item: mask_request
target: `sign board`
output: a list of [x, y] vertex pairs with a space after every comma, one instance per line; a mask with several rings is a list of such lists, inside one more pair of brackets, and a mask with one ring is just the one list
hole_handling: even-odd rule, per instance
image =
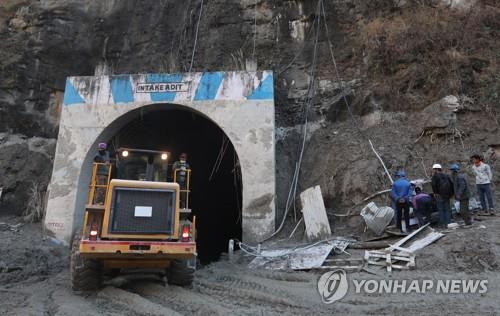
[[189, 89], [189, 82], [164, 82], [162, 83], [137, 83], [135, 89], [135, 93], [156, 93], [177, 92], [187, 92]]

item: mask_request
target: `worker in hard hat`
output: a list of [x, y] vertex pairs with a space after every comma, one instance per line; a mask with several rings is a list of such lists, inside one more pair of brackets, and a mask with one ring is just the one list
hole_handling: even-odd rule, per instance
[[[493, 203], [493, 197], [491, 185], [492, 177], [492, 172], [490, 166], [482, 161], [482, 157], [476, 154], [471, 157], [472, 167], [472, 171], [474, 172], [476, 179], [476, 187], [478, 195], [479, 195], [483, 212], [487, 214], [489, 212], [491, 216], [495, 214]], [[487, 199], [488, 204], [489, 205], [485, 204]], [[489, 209], [486, 207], [489, 206]]]
[[453, 183], [450, 177], [446, 174], [442, 172], [442, 166], [437, 163], [433, 165], [433, 175], [431, 181], [431, 183], [435, 199], [436, 199], [436, 206], [438, 210], [439, 214], [439, 223], [442, 228], [446, 228], [451, 221], [451, 213], [450, 200], [454, 193]]
[[184, 152], [179, 155], [179, 160], [175, 162], [172, 167], [173, 176], [175, 180], [179, 185], [181, 190], [181, 194], [180, 200], [181, 204], [181, 208], [186, 208], [187, 203], [187, 190], [189, 190], [188, 186], [188, 175], [189, 177], [188, 171], [190, 168], [189, 164], [187, 161], [187, 154]]
[[[109, 167], [110, 159], [110, 155], [107, 149], [107, 143], [99, 143], [97, 147], [98, 150], [97, 153], [94, 157], [94, 162], [98, 163], [96, 173], [96, 185], [107, 185], [108, 178], [109, 172]], [[95, 190], [94, 199], [93, 203], [98, 204], [104, 204], [105, 200], [106, 188], [104, 187], [96, 187]]]
[[405, 227], [406, 232], [410, 232], [409, 215], [409, 204], [411, 196], [411, 183], [406, 179], [406, 175], [404, 171], [401, 170], [397, 172], [396, 177], [398, 178], [393, 184], [391, 191], [391, 197], [394, 202], [396, 206], [396, 224], [400, 231], [404, 232], [401, 221], [404, 215]]
[[460, 202], [460, 208], [459, 212], [465, 223], [465, 225], [470, 225], [472, 224], [470, 215], [469, 210], [469, 202], [470, 194], [467, 180], [464, 174], [459, 172], [461, 167], [458, 164], [454, 163], [449, 166], [449, 170], [451, 171], [451, 178], [453, 182], [454, 186], [454, 190], [455, 200]]

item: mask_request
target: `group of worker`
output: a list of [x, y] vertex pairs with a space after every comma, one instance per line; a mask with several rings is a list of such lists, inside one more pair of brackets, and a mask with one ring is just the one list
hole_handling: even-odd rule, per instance
[[[394, 219], [398, 229], [404, 233], [402, 225], [402, 220], [404, 218], [406, 233], [410, 233], [410, 205], [412, 206], [417, 220], [420, 227], [430, 222], [432, 212], [436, 208], [439, 215], [439, 227], [446, 228], [451, 222], [451, 207], [450, 203], [452, 198], [459, 202], [459, 212], [466, 225], [472, 225], [472, 219], [469, 209], [469, 200], [471, 196], [471, 191], [468, 184], [467, 177], [460, 170], [459, 164], [455, 163], [449, 165], [449, 174], [445, 173], [441, 165], [437, 163], [433, 165], [433, 174], [431, 179], [432, 193], [427, 193], [407, 179], [404, 171], [400, 170], [396, 175], [398, 179], [394, 182], [391, 191], [391, 198], [393, 203], [393, 207], [396, 211]], [[475, 176], [477, 194], [479, 195], [482, 211], [484, 215], [495, 215], [493, 200], [493, 196], [491, 184], [492, 180], [492, 172], [490, 166], [484, 162], [480, 155], [475, 154], [471, 156], [472, 170]]]

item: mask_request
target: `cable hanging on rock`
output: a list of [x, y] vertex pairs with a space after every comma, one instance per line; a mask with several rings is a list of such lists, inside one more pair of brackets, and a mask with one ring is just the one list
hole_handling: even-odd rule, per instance
[[375, 149], [373, 144], [371, 140], [366, 136], [359, 126], [359, 124], [356, 120], [352, 111], [351, 107], [344, 91], [343, 81], [340, 76], [337, 65], [333, 50], [333, 45], [330, 39], [329, 31], [327, 22], [326, 17], [326, 11], [323, 3], [321, 0], [321, 8], [322, 16], [324, 17], [323, 22], [325, 26], [326, 36], [327, 40], [329, 44], [329, 49], [336, 76], [340, 89], [341, 89], [344, 102], [348, 110], [351, 119], [354, 126], [360, 133], [363, 137], [367, 139], [370, 145], [372, 150], [382, 165], [386, 174], [390, 180], [391, 184], [394, 182], [382, 158]]
[[295, 169], [286, 203], [283, 217], [279, 226], [274, 233], [262, 240], [260, 243], [264, 242], [277, 235], [283, 227], [291, 207], [293, 205], [295, 210], [295, 202], [298, 182], [304, 150], [305, 150], [305, 144], [307, 140], [308, 117], [310, 106], [314, 97], [317, 59], [317, 52], [321, 20], [321, 11], [322, 0], [318, 0], [317, 9], [317, 13], [314, 21], [315, 35], [313, 54], [313, 58], [310, 70], [310, 78], [306, 98], [304, 102], [303, 108], [304, 122], [302, 132], [302, 140], [300, 144], [298, 155], [298, 159], [295, 166]]
[[201, 18], [203, 12], [203, 8], [204, 0], [201, 0], [200, 9], [200, 10], [196, 27], [195, 36], [195, 38], [192, 52], [190, 65], [189, 69], [189, 73], [191, 73], [194, 61], [195, 54], [197, 46], [198, 35]]
[[255, 0], [254, 9], [254, 18], [253, 43], [252, 57], [252, 61], [255, 62], [256, 41], [257, 29], [257, 6], [258, 0]]
[[323, 22], [325, 26], [326, 37], [329, 45], [329, 50], [334, 68], [337, 81], [342, 92], [342, 96], [348, 110], [351, 119], [354, 125], [363, 136], [365, 136], [361, 130], [358, 123], [356, 121], [349, 103], [345, 93], [344, 88], [343, 82], [340, 76], [337, 65], [333, 50], [333, 45], [330, 39], [329, 29], [326, 18], [326, 14], [323, 2], [321, 2], [321, 13], [324, 18]]
[[[315, 92], [314, 86], [317, 60], [317, 49], [320, 29], [321, 19], [322, 15], [325, 27], [326, 36], [329, 44], [329, 49], [337, 80], [342, 91], [342, 96], [345, 103], [354, 126], [355, 126], [362, 136], [368, 140], [374, 152], [381, 162], [392, 184], [392, 178], [379, 155], [374, 148], [370, 139], [364, 134], [355, 118], [348, 100], [345, 93], [343, 83], [340, 77], [333, 50], [333, 45], [330, 40], [329, 31], [326, 19], [326, 15], [323, 0], [318, 0], [316, 15], [314, 22], [315, 37], [313, 55], [313, 59], [310, 71], [310, 80], [303, 108], [304, 118], [304, 122], [302, 132], [302, 141], [300, 147], [292, 181], [285, 206], [284, 214], [279, 226], [274, 233], [259, 242], [261, 243], [267, 241], [278, 234], [284, 226], [290, 208], [293, 204], [295, 211], [295, 202], [298, 183], [303, 155], [307, 138], [308, 118], [309, 109]], [[293, 59], [292, 61], [283, 71], [290, 66], [301, 53], [300, 51]]]

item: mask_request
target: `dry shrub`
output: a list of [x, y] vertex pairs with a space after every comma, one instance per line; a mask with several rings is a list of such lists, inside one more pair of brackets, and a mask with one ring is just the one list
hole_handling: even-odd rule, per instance
[[31, 222], [37, 222], [43, 219], [45, 212], [45, 191], [37, 182], [32, 182], [28, 192], [29, 194], [28, 202], [24, 214], [25, 220]]
[[[401, 110], [420, 106], [448, 94], [468, 94], [477, 80], [474, 76], [483, 69], [474, 69], [470, 58], [486, 59], [485, 67], [498, 64], [493, 59], [497, 59], [499, 55], [491, 53], [500, 49], [496, 39], [500, 24], [500, 8], [479, 3], [469, 10], [455, 10], [427, 5], [409, 5], [387, 16], [380, 16], [363, 24], [358, 40], [365, 57], [375, 92], [382, 95], [390, 94], [390, 98], [403, 107]], [[415, 98], [414, 94], [424, 95], [425, 99]], [[385, 87], [381, 89], [383, 85], [390, 85], [390, 91]]]
[[242, 49], [239, 49], [234, 52], [235, 53], [230, 53], [233, 64], [234, 69], [239, 70], [245, 70], [245, 55]]

